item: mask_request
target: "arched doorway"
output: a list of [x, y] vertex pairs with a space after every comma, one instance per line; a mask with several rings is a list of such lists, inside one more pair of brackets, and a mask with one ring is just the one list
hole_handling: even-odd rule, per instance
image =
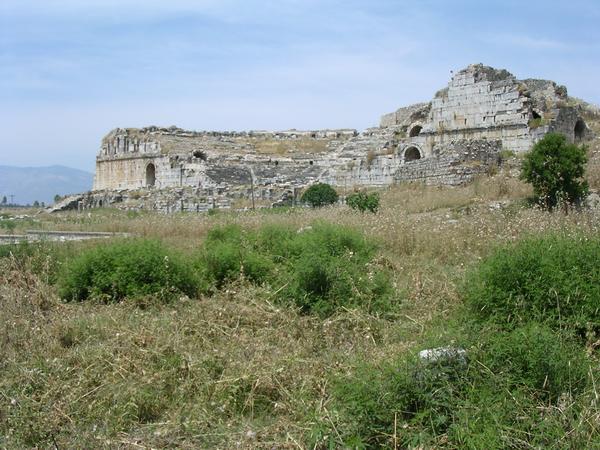
[[422, 126], [420, 125], [416, 125], [410, 130], [409, 135], [409, 137], [415, 137], [419, 136], [422, 130]]
[[156, 179], [156, 172], [155, 165], [151, 163], [147, 165], [146, 170], [146, 185], [147, 187], [151, 187], [155, 185]]
[[575, 141], [580, 141], [584, 139], [585, 137], [586, 132], [586, 128], [587, 128], [585, 123], [582, 119], [578, 119], [575, 125], [574, 131], [574, 135]]
[[404, 153], [404, 162], [408, 162], [413, 161], [420, 159], [421, 159], [421, 154], [418, 148], [414, 146], [407, 148]]

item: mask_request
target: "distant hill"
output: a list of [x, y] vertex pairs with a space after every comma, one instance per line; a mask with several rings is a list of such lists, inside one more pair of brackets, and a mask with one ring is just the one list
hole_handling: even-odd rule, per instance
[[93, 174], [88, 172], [63, 166], [37, 167], [17, 167], [0, 165], [0, 202], [5, 195], [10, 203], [10, 194], [14, 194], [14, 202], [20, 204], [31, 204], [36, 201], [53, 204], [55, 194], [64, 195], [85, 192], [91, 190], [93, 182]]

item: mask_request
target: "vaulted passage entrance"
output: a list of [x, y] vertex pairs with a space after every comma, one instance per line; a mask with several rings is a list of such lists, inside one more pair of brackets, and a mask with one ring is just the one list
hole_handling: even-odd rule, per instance
[[574, 136], [576, 141], [580, 141], [584, 139], [585, 138], [586, 126], [584, 121], [580, 119], [576, 122], [576, 124], [574, 130]]
[[156, 172], [155, 165], [151, 163], [147, 165], [146, 170], [146, 186], [149, 187], [154, 186], [156, 181]]
[[405, 151], [404, 156], [404, 162], [408, 162], [416, 160], [421, 159], [421, 155], [419, 150], [418, 148], [413, 146], [414, 147], [410, 147]]
[[416, 125], [411, 129], [409, 133], [409, 137], [414, 137], [419, 136], [422, 130], [422, 126], [418, 125]]

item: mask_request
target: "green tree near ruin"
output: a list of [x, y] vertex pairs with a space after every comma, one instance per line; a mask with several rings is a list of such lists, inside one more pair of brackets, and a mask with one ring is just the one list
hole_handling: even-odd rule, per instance
[[310, 205], [314, 208], [328, 205], [336, 203], [339, 197], [337, 193], [333, 187], [326, 183], [318, 183], [311, 186], [302, 194], [301, 201]]
[[533, 147], [531, 151], [526, 155], [522, 165], [521, 178], [532, 185], [536, 202], [546, 209], [551, 210], [559, 204], [571, 205], [577, 203], [587, 195], [588, 189], [588, 184], [583, 178], [587, 159], [585, 147], [569, 143], [564, 135], [556, 133], [549, 133]]
[[374, 213], [378, 211], [380, 205], [380, 201], [379, 194], [376, 192], [368, 193], [363, 191], [359, 191], [352, 194], [347, 197], [346, 202], [351, 208], [359, 211], [364, 212], [368, 211]]
[[8, 197], [4, 196], [3, 195], [1, 203], [2, 205], [6, 205], [7, 203], [7, 198]]

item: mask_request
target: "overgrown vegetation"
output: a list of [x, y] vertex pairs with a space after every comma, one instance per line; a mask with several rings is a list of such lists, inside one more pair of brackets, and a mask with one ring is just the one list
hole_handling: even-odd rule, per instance
[[359, 191], [352, 194], [347, 197], [346, 202], [351, 208], [359, 211], [364, 212], [368, 211], [372, 213], [376, 213], [379, 209], [380, 203], [379, 193], [375, 192], [369, 193], [363, 191]]
[[[130, 213], [107, 209], [38, 216], [34, 225], [18, 222], [16, 232], [26, 228], [129, 232], [141, 237], [139, 241], [96, 241], [0, 246], [0, 358], [0, 448], [404, 448], [598, 448], [600, 414], [597, 389], [598, 353], [591, 317], [597, 317], [581, 305], [592, 305], [593, 260], [600, 233], [598, 211], [575, 210], [569, 215], [527, 207], [531, 186], [502, 174], [450, 189], [408, 184], [380, 192], [381, 207], [377, 214], [359, 214], [344, 206], [325, 208], [292, 208], [236, 213], [220, 210], [217, 215]], [[62, 302], [57, 287], [76, 259], [114, 245], [152, 242], [160, 248], [160, 270], [166, 254], [180, 260], [193, 277], [194, 293], [164, 292], [132, 294], [132, 301], [105, 302], [113, 293], [97, 295], [98, 301]], [[542, 278], [527, 282], [527, 291], [556, 297], [553, 290], [541, 288], [563, 281], [563, 275], [544, 269], [554, 257], [556, 267], [580, 280], [558, 288], [560, 312], [541, 300], [535, 314], [512, 316], [479, 308], [469, 295], [484, 288], [478, 284], [490, 266], [515, 276], [518, 269]], [[426, 361], [417, 356], [421, 350], [441, 347], [466, 349], [466, 358]], [[507, 257], [532, 252], [531, 266], [515, 262], [493, 263], [501, 253]], [[376, 277], [382, 276], [384, 289], [377, 292]], [[533, 259], [549, 261], [538, 271]], [[501, 284], [517, 293], [522, 285]], [[161, 287], [173, 285], [168, 277], [158, 283]], [[499, 296], [495, 304], [513, 301]], [[164, 301], [163, 293], [177, 301]]]
[[333, 187], [326, 183], [318, 183], [309, 187], [301, 196], [301, 201], [308, 204], [313, 207], [320, 207], [333, 204], [337, 202], [339, 197], [337, 193]]
[[5, 230], [10, 234], [12, 234], [16, 228], [17, 227], [17, 223], [13, 220], [4, 220], [0, 219], [0, 229]]
[[109, 301], [118, 301], [128, 298], [156, 295], [166, 300], [178, 295], [195, 296], [197, 289], [196, 279], [191, 269], [174, 253], [164, 248], [158, 241], [148, 240], [133, 240], [98, 246], [87, 250], [70, 261], [66, 266], [63, 274], [59, 281], [59, 295], [66, 300], [85, 300], [89, 298], [99, 298]]
[[268, 226], [255, 231], [244, 230], [238, 226], [228, 226], [210, 230], [197, 266], [201, 274], [205, 291], [222, 288], [224, 284], [243, 277], [256, 284], [268, 284], [274, 292], [274, 297], [285, 304], [290, 302], [305, 312], [311, 312], [326, 317], [343, 308], [359, 308], [372, 313], [385, 313], [392, 310], [394, 297], [390, 282], [390, 275], [387, 269], [376, 264], [373, 260], [376, 250], [375, 244], [354, 229], [322, 223], [317, 223], [298, 230], [290, 227]]
[[533, 320], [546, 323], [556, 330], [568, 330], [595, 338], [600, 329], [600, 238], [586, 236], [582, 234], [548, 234], [529, 237], [509, 246], [499, 248], [478, 267], [468, 278], [465, 295], [468, 303], [482, 319], [491, 320], [507, 329]]
[[339, 438], [335, 438], [330, 427], [323, 424], [315, 429], [314, 440], [338, 446], [340, 437], [346, 448], [402, 448], [431, 447], [468, 448], [499, 448], [527, 446], [537, 448], [546, 448], [558, 444], [559, 448], [588, 448], [592, 442], [581, 426], [574, 434], [567, 434], [587, 413], [573, 407], [574, 403], [593, 406], [586, 392], [591, 365], [583, 349], [544, 326], [533, 323], [506, 333], [478, 329], [476, 334], [459, 338], [468, 350], [468, 360], [445, 359], [435, 362], [425, 361], [416, 356], [405, 356], [375, 365], [367, 363], [336, 380], [333, 395], [338, 420], [336, 427]]
[[560, 204], [574, 204], [584, 198], [588, 190], [588, 183], [583, 178], [587, 157], [585, 147], [568, 143], [564, 135], [557, 133], [549, 133], [541, 139], [525, 157], [523, 162], [521, 178], [532, 184], [537, 203], [550, 210]]
[[[458, 309], [454, 323], [446, 321], [443, 340], [428, 342], [439, 347], [451, 342], [457, 347], [445, 347], [450, 352], [457, 348], [467, 349], [466, 356], [459, 357], [452, 353], [433, 361], [410, 355], [375, 365], [368, 363], [336, 380], [332, 405], [340, 418], [335, 428], [344, 446], [361, 448], [439, 446], [455, 448], [548, 447], [560, 443], [559, 448], [588, 448], [593, 440], [587, 427], [576, 426], [592, 412], [599, 418], [594, 399], [597, 395], [591, 370], [593, 364], [586, 354], [582, 334], [592, 343], [597, 340], [600, 293], [600, 238], [551, 234], [528, 238], [498, 249], [477, 266], [467, 278], [465, 295], [469, 309]], [[325, 445], [335, 443], [330, 427], [322, 423], [315, 430], [314, 438]]]

